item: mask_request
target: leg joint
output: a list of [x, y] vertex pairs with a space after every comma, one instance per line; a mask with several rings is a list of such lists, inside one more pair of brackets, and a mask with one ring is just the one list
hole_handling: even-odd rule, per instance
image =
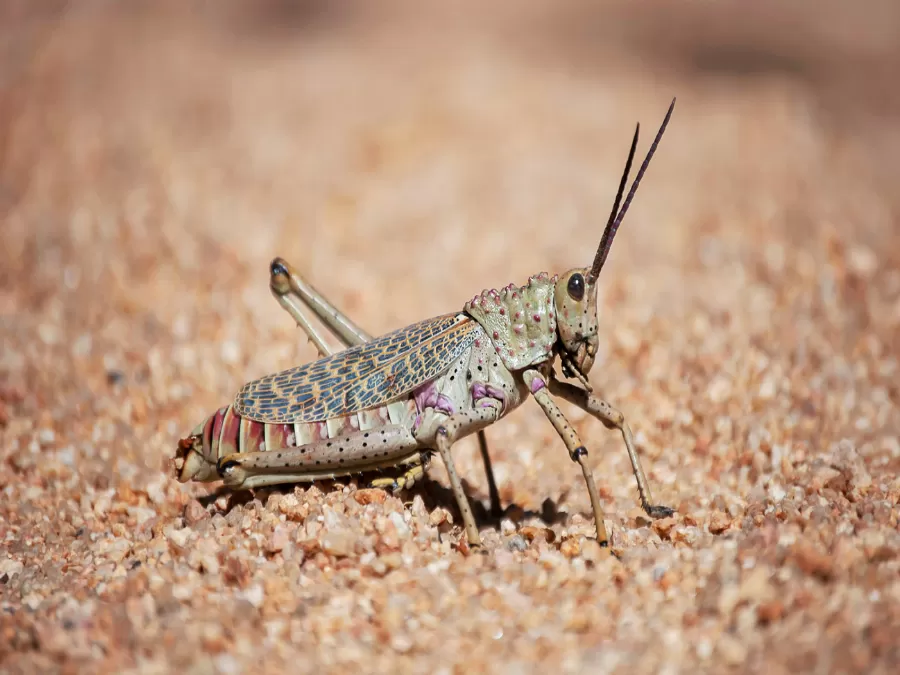
[[606, 406], [607, 413], [609, 417], [617, 426], [622, 424], [624, 421], [624, 414], [620, 411], [607, 403]]
[[578, 462], [579, 460], [588, 456], [588, 452], [585, 446], [582, 445], [574, 449], [571, 454], [572, 461]]
[[224, 476], [227, 471], [231, 469], [240, 465], [240, 462], [236, 460], [229, 460], [225, 458], [221, 458], [217, 461], [216, 468], [217, 472], [220, 476]]

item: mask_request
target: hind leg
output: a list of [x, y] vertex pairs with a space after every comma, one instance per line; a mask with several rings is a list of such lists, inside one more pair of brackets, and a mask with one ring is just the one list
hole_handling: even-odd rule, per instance
[[310, 482], [390, 468], [416, 462], [421, 454], [418, 443], [407, 428], [399, 425], [385, 425], [295, 447], [277, 447], [261, 451], [231, 454], [222, 457], [217, 461], [216, 470], [226, 486], [233, 489], [248, 489], [277, 484]]
[[[299, 275], [295, 269], [284, 259], [275, 257], [270, 266], [270, 288], [281, 306], [292, 316], [316, 347], [321, 357], [328, 356], [337, 351], [329, 346], [321, 334], [301, 311], [300, 305], [312, 311], [341, 342], [346, 348], [371, 341], [371, 336], [337, 308], [323, 295]], [[493, 516], [499, 518], [503, 511], [488, 450], [485, 430], [478, 430], [479, 449], [485, 469], [490, 499], [490, 511]], [[386, 477], [373, 480], [373, 486], [394, 488], [400, 481]], [[423, 466], [420, 473], [413, 477], [409, 487], [423, 476], [427, 466]], [[411, 477], [407, 473], [399, 479], [406, 481]]]
[[312, 311], [340, 341], [346, 347], [354, 346], [371, 341], [371, 336], [354, 323], [348, 316], [336, 308], [330, 301], [307, 282], [283, 259], [275, 258], [270, 265], [270, 289], [283, 308], [290, 314], [316, 345], [321, 355], [326, 356], [336, 351], [329, 348], [305, 315], [300, 310], [299, 304]]

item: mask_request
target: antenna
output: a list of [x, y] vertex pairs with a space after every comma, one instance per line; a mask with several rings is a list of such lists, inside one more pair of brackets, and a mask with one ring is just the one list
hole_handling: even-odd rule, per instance
[[[595, 259], [588, 277], [592, 281], [596, 278], [605, 263], [615, 235], [625, 215], [636, 192], [637, 188], [662, 137], [674, 109], [676, 99], [673, 98], [666, 115], [654, 140], [636, 176], [623, 205], [613, 221], [612, 214], [603, 235]], [[613, 208], [613, 213], [615, 213], [621, 198], [622, 191], [628, 175], [632, 161], [638, 136], [639, 125], [638, 125], [617, 196]]]

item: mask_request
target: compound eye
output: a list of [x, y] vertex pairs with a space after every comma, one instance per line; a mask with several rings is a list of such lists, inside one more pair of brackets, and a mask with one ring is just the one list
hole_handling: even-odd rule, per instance
[[567, 292], [572, 299], [579, 302], [583, 299], [585, 290], [585, 282], [583, 277], [580, 273], [576, 273], [569, 279], [567, 287]]
[[280, 258], [276, 258], [271, 262], [270, 267], [270, 275], [274, 277], [283, 275], [287, 276], [288, 271], [284, 263]]

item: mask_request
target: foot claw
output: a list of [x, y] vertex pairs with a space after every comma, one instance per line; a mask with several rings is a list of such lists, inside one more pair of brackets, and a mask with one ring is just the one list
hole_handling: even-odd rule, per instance
[[377, 479], [372, 481], [368, 484], [368, 488], [373, 489], [381, 489], [395, 494], [400, 491], [401, 485], [396, 480], [389, 482]]
[[644, 507], [644, 509], [648, 515], [655, 519], [659, 519], [673, 516], [676, 511], [672, 508], [660, 505], [649, 505]]

